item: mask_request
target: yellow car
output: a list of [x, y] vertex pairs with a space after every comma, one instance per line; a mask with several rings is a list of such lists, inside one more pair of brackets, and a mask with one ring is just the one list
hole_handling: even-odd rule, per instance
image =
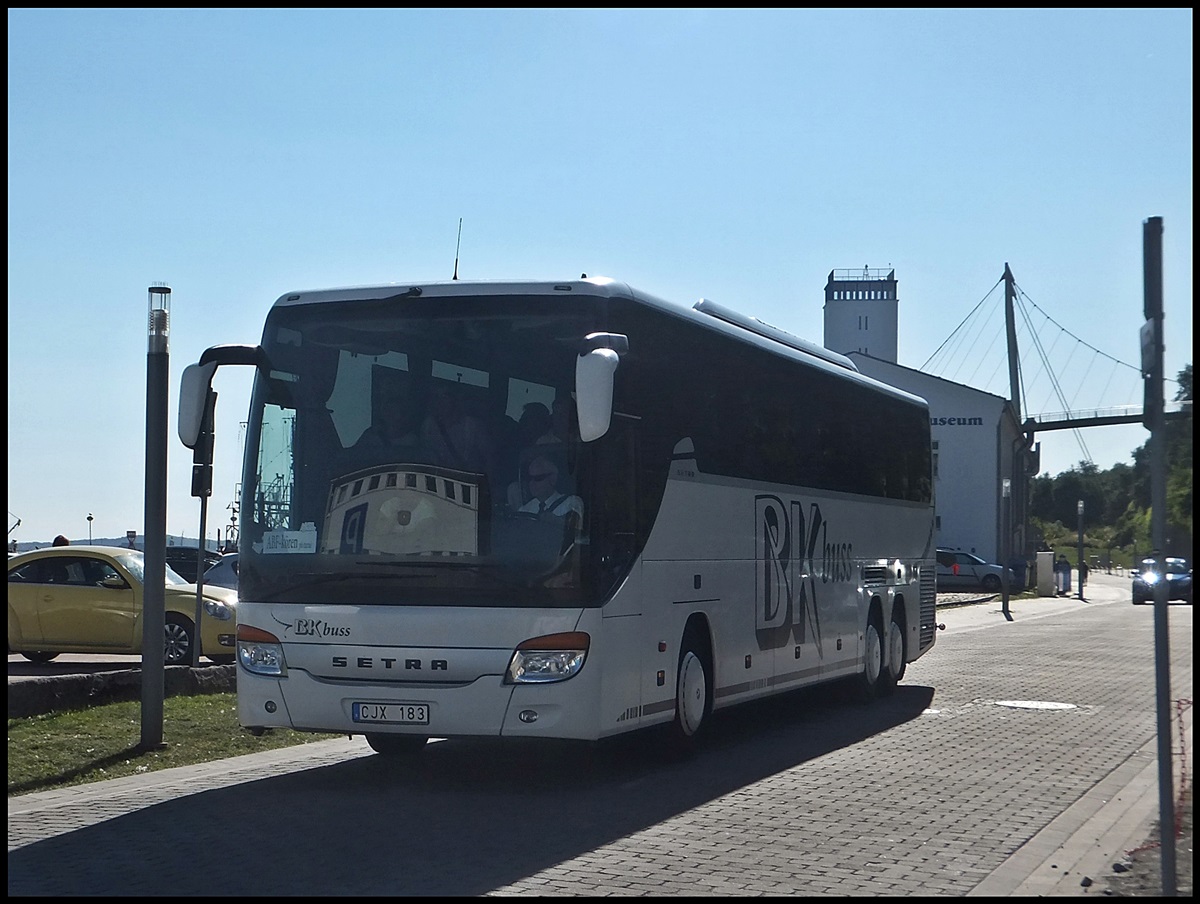
[[[8, 649], [38, 663], [48, 662], [61, 653], [139, 654], [142, 648], [144, 557], [142, 551], [104, 546], [64, 546], [42, 548], [8, 558]], [[166, 571], [165, 604], [165, 664], [190, 665], [193, 654], [196, 589], [168, 567]], [[201, 622], [201, 653], [216, 664], [232, 663], [236, 646], [236, 592], [225, 588], [204, 586]]]

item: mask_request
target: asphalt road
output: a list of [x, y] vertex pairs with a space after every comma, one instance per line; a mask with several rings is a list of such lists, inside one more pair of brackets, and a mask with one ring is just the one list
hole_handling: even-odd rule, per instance
[[[1086, 600], [1015, 600], [1008, 622], [995, 601], [938, 612], [946, 626], [932, 652], [914, 664], [894, 696], [870, 706], [855, 705], [834, 689], [805, 692], [717, 715], [707, 746], [688, 762], [664, 763], [648, 738], [627, 739], [590, 754], [572, 745], [519, 746], [463, 741], [432, 742], [415, 761], [395, 761], [372, 754], [361, 739], [336, 739], [198, 766], [9, 799], [8, 894], [253, 895], [1076, 895], [1099, 893], [1101, 876], [1148, 837], [1157, 812], [1154, 610], [1128, 603], [1128, 580], [1095, 576]], [[1169, 608], [1173, 764], [1191, 770], [1192, 608], [1175, 604]]]

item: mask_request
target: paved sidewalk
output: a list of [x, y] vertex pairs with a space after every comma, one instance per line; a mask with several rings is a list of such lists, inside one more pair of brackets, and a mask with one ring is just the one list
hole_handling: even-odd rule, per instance
[[[55, 844], [83, 831], [96, 847], [86, 866], [94, 894], [171, 894], [171, 877], [127, 879], [118, 859], [106, 860], [107, 847], [129, 844], [130, 816], [160, 805], [177, 805], [183, 798], [197, 800], [187, 828], [200, 846], [223, 844], [230, 847], [230, 860], [248, 871], [244, 886], [246, 893], [279, 893], [256, 885], [253, 858], [284, 858], [289, 832], [319, 830], [336, 849], [339, 830], [336, 824], [297, 826], [280, 813], [259, 811], [241, 812], [232, 805], [238, 798], [222, 791], [233, 786], [295, 776], [286, 787], [300, 795], [306, 786], [305, 775], [361, 759], [378, 781], [397, 782], [396, 764], [374, 756], [361, 737], [333, 739], [211, 763], [9, 798], [9, 894], [81, 894], [67, 866], [62, 875], [35, 875], [14, 867], [14, 853], [42, 843]], [[1079, 795], [1074, 802], [1035, 833], [997, 867], [981, 875], [967, 895], [1086, 895], [1090, 883], [1080, 883], [1112, 873], [1112, 866], [1148, 838], [1158, 815], [1156, 748], [1153, 738]], [[1128, 580], [1101, 575], [1089, 585], [1087, 602], [1073, 598], [1013, 599], [1009, 607], [1014, 622], [1028, 627], [1107, 606], [1128, 605]], [[938, 610], [938, 619], [954, 636], [1001, 629], [1005, 623], [998, 598], [974, 597], [975, 603]], [[279, 820], [279, 848], [252, 852], [250, 864], [238, 858], [239, 827], [248, 820]], [[524, 881], [489, 888], [492, 894], [527, 894], [539, 886], [545, 894], [592, 894], [585, 880], [577, 893], [553, 884], [537, 885], [533, 868]], [[599, 887], [611, 894], [638, 895], [676, 893], [674, 884], [642, 885], [634, 879], [614, 885], [610, 875]], [[438, 772], [429, 813], [437, 813], [438, 799], [470, 808], [471, 784], [449, 791], [446, 777]], [[744, 887], [725, 879], [698, 886], [684, 878], [697, 893], [718, 895], [746, 893]], [[528, 831], [541, 824], [542, 816], [513, 814], [516, 824], [491, 826], [493, 832]], [[1191, 706], [1179, 715], [1185, 751], [1192, 751]], [[618, 838], [592, 848], [593, 856], [625, 856]], [[829, 885], [831, 894], [886, 894], [868, 883], [850, 892]], [[544, 865], [548, 874], [556, 863], [565, 865], [579, 853], [570, 851]], [[403, 784], [398, 791], [414, 797], [422, 793], [420, 784]], [[443, 850], [445, 858], [472, 858], [471, 850]], [[536, 809], [549, 803], [535, 786], [530, 803]], [[1173, 687], [1174, 697], [1191, 697], [1190, 670], [1186, 687]], [[696, 809], [713, 808], [721, 798], [709, 794]], [[354, 865], [331, 861], [330, 871], [340, 874]], [[346, 880], [345, 894], [371, 893]], [[214, 882], [218, 894], [229, 893], [226, 878]], [[404, 824], [402, 832], [425, 832], [427, 827]], [[109, 826], [122, 826], [110, 842], [105, 834]], [[567, 820], [586, 818], [586, 813], [561, 813]], [[481, 801], [501, 792], [483, 787]], [[151, 827], [167, 816], [144, 820]], [[786, 893], [786, 879], [777, 891], [763, 894]], [[638, 785], [646, 779], [633, 776], [631, 788]], [[945, 893], [961, 896], [962, 891], [949, 887]], [[389, 865], [403, 872], [404, 863]], [[331, 793], [316, 786], [317, 795]]]
[[[1128, 853], [1145, 844], [1160, 816], [1157, 745], [1155, 737], [1035, 836], [968, 894], [972, 896], [1081, 896], [1099, 880], [1113, 873], [1113, 865], [1128, 862]], [[1062, 597], [1010, 600], [1009, 611], [1013, 618], [1036, 619], [1097, 605], [1128, 605], [1129, 577], [1101, 574], [1085, 587], [1085, 599]], [[938, 622], [951, 623], [958, 632], [992, 627], [1003, 614], [1001, 597], [962, 595], [953, 608], [939, 609]], [[1185, 755], [1193, 750], [1192, 686], [1172, 688], [1174, 698], [1186, 698], [1189, 704], [1179, 708], [1172, 723], [1182, 735], [1173, 746], [1181, 746]], [[1192, 783], [1194, 775], [1190, 756], [1174, 758], [1173, 790], [1177, 801], [1182, 782]], [[952, 599], [939, 594], [939, 605]], [[1190, 857], [1190, 851], [1178, 855]]]

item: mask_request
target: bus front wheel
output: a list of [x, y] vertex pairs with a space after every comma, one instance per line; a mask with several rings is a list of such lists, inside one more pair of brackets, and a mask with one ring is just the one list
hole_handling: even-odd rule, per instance
[[368, 744], [376, 753], [387, 755], [399, 755], [412, 754], [420, 751], [425, 745], [428, 739], [422, 736], [385, 734], [369, 734], [364, 735]]
[[676, 689], [676, 710], [671, 729], [672, 747], [676, 753], [685, 754], [692, 751], [711, 711], [712, 683], [711, 677], [712, 669], [707, 646], [699, 641], [697, 633], [689, 631], [685, 636], [679, 660]]

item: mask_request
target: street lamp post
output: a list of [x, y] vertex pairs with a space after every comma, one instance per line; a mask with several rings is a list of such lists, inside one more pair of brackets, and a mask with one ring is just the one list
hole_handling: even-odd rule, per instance
[[1084, 502], [1081, 498], [1077, 503], [1078, 527], [1078, 559], [1077, 572], [1078, 598], [1084, 600], [1083, 586], [1084, 566], [1084, 549], [1083, 545], [1084, 531]]
[[144, 560], [143, 569], [141, 737], [140, 750], [162, 749], [165, 687], [165, 588], [166, 514], [170, 287], [157, 284], [149, 287], [146, 417]]
[[87, 517], [89, 536], [89, 546], [92, 542], [92, 530], [93, 514], [89, 513]]

